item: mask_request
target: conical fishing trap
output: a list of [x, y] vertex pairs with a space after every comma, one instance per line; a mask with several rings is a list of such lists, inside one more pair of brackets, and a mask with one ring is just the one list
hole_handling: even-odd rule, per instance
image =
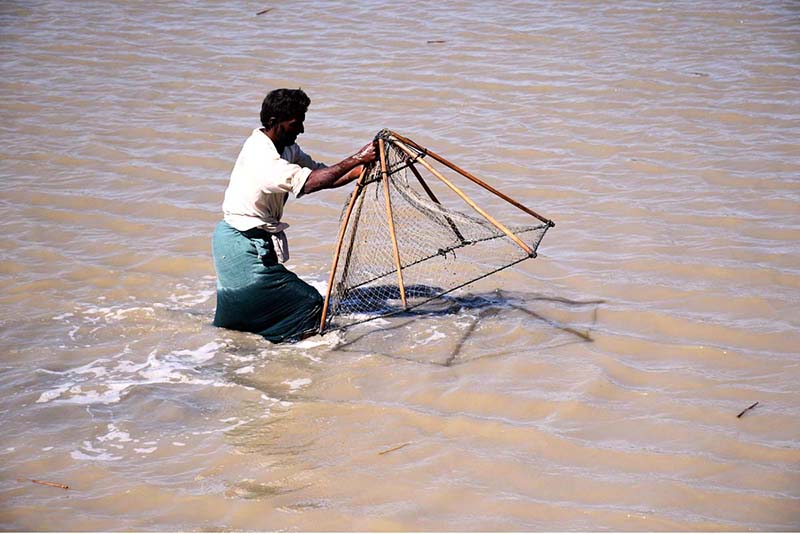
[[[535, 256], [545, 232], [555, 224], [440, 156], [408, 139], [388, 130], [383, 130], [376, 135], [379, 155], [378, 161], [364, 169], [341, 215], [341, 224], [322, 314], [320, 333], [411, 310], [419, 312], [436, 309], [435, 302], [446, 294]], [[508, 227], [490, 215], [441, 172], [443, 166], [503, 199], [534, 218], [536, 222], [525, 226]], [[433, 192], [428, 183], [432, 178], [444, 184], [470, 214], [446, 207]]]

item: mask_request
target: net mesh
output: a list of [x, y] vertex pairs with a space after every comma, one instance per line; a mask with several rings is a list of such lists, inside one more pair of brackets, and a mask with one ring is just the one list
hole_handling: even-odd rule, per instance
[[[439, 297], [534, 256], [540, 242], [550, 225], [539, 221], [532, 225], [507, 227], [534, 252], [526, 251], [488, 220], [476, 212], [472, 215], [446, 207], [440, 203], [441, 199], [431, 192], [430, 184], [439, 180], [417, 160], [427, 155], [415, 144], [403, 144], [412, 154], [403, 151], [392, 133], [385, 129], [375, 137], [384, 141], [391, 210], [387, 209], [386, 188], [380, 162], [371, 166], [344, 206], [340, 220], [345, 225], [341, 247], [331, 281], [330, 294], [323, 331], [343, 328], [380, 317], [413, 310], [417, 312], [436, 311]], [[397, 256], [401, 265], [402, 287], [397, 267]], [[397, 255], [393, 244], [392, 225], [396, 237]], [[461, 202], [465, 210], [473, 211], [466, 202]], [[353, 194], [356, 199], [350, 209]], [[403, 290], [405, 294], [405, 306], [402, 299]]]

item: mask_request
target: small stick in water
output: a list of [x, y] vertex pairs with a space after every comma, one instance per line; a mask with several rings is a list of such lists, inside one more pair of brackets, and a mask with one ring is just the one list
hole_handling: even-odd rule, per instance
[[740, 412], [737, 416], [737, 418], [741, 418], [745, 413], [754, 408], [760, 403], [757, 401]]
[[69, 486], [64, 484], [52, 482], [38, 480], [34, 479], [29, 479], [34, 483], [51, 487], [54, 487], [66, 490], [70, 489], [69, 488]]
[[404, 443], [404, 444], [388, 449], [378, 453], [379, 455], [383, 455], [400, 449], [406, 446], [410, 445], [410, 443]]
[[267, 13], [274, 9], [275, 8], [267, 8], [255, 14], [258, 16], [258, 15], [262, 15]]
[[446, 43], [446, 41], [444, 40], [429, 40], [428, 39], [427, 44], [439, 44]]

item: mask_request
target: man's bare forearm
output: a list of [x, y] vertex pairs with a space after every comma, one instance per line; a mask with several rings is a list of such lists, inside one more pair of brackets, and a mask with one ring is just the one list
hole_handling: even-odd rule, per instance
[[343, 176], [334, 182], [331, 188], [335, 188], [340, 187], [349, 183], [358, 178], [364, 168], [364, 165], [358, 165], [349, 171]]
[[361, 164], [360, 161], [351, 156], [332, 166], [312, 171], [305, 183], [303, 190], [304, 194], [308, 194], [317, 191], [337, 187], [347, 182], [342, 179], [348, 176], [351, 170]]
[[356, 179], [360, 173], [360, 166], [369, 163], [375, 159], [375, 153], [374, 148], [371, 144], [367, 144], [357, 153], [344, 159], [338, 163], [329, 167], [315, 170], [311, 172], [303, 188], [303, 193], [306, 194], [325, 189], [340, 187]]

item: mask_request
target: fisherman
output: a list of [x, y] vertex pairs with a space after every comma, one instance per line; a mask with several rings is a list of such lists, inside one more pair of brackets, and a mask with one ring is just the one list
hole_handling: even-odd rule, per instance
[[281, 221], [285, 202], [291, 193], [295, 198], [320, 190], [340, 187], [356, 179], [364, 166], [377, 158], [372, 141], [353, 155], [330, 167], [315, 161], [296, 144], [297, 137], [304, 132], [304, 119], [311, 100], [301, 89], [279, 89], [269, 92], [263, 100], [260, 117], [262, 128], [256, 128], [245, 142], [233, 168], [222, 206], [224, 217], [216, 226], [212, 241], [214, 264], [217, 275], [217, 304], [214, 322], [215, 326], [256, 333], [273, 342], [296, 340], [314, 333], [320, 322], [323, 300], [318, 291], [283, 266], [289, 255], [285, 231], [289, 225]]

